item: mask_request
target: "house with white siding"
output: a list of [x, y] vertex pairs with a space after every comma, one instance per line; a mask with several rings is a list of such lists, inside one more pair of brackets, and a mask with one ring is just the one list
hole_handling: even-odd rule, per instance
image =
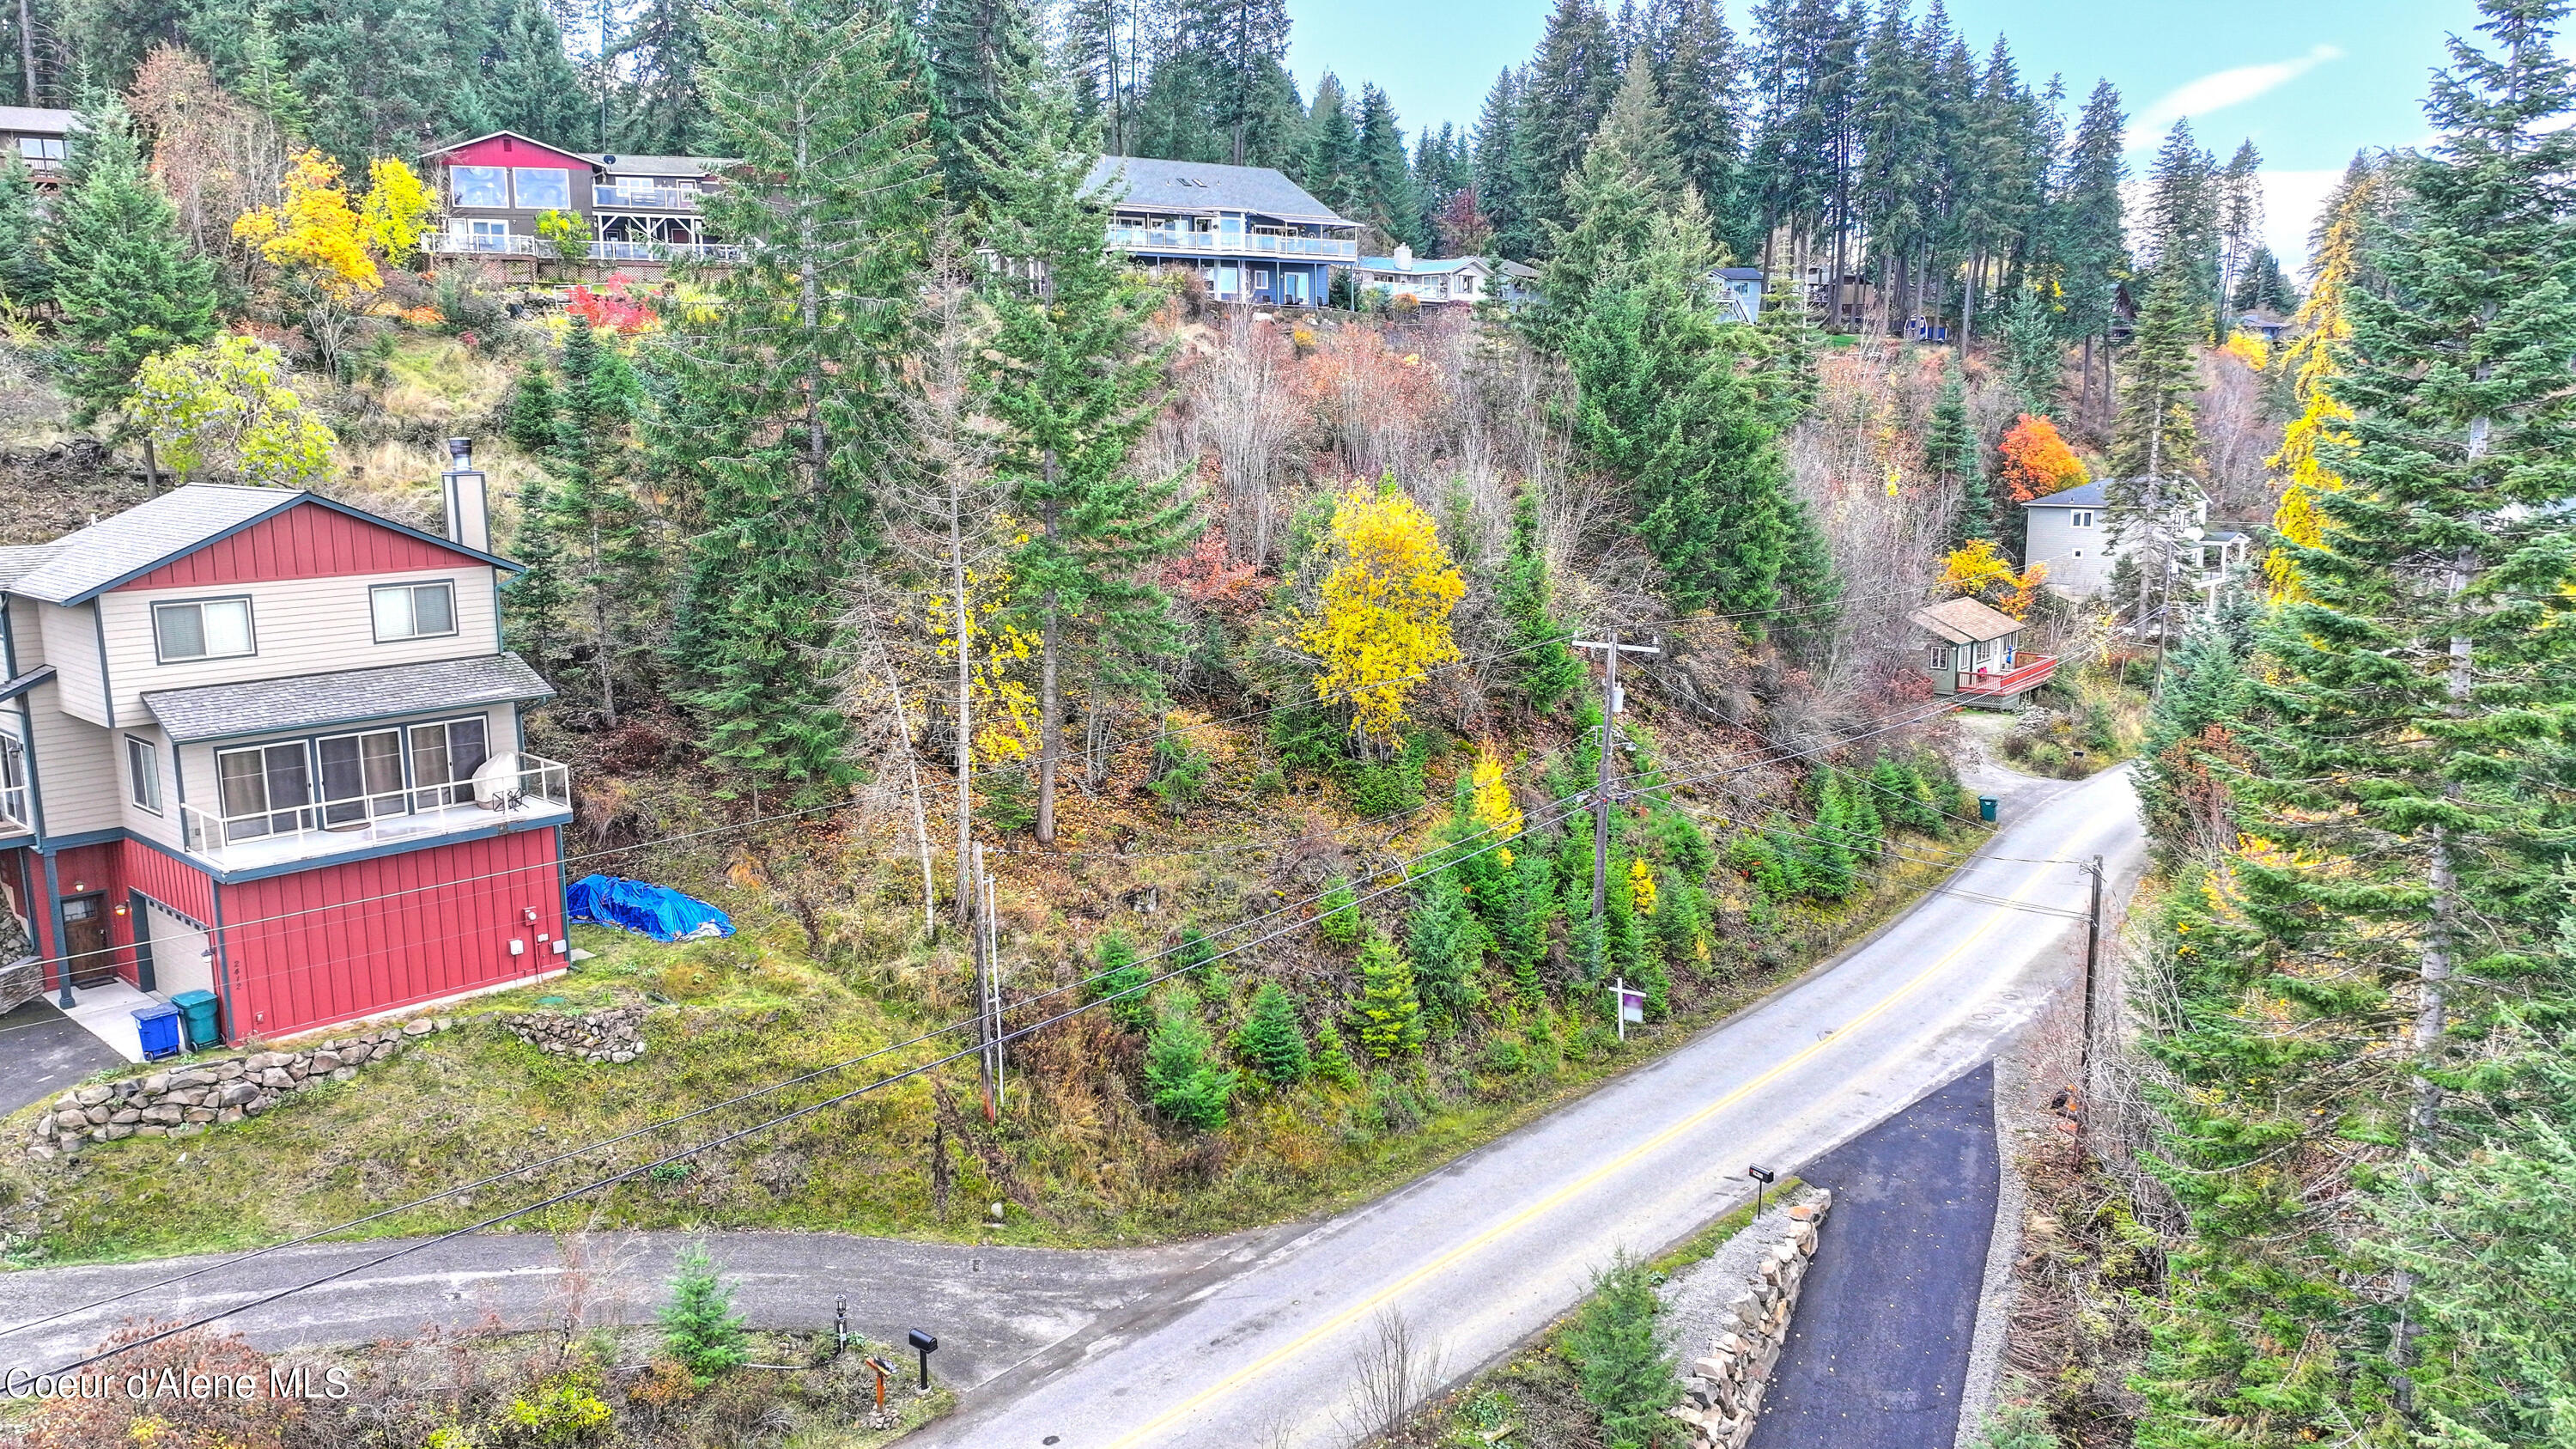
[[459, 446], [443, 536], [424, 533], [306, 490], [189, 484], [40, 546], [0, 549], [0, 942], [36, 957], [36, 978], [61, 1000], [111, 985], [155, 997], [213, 991], [227, 1041], [272, 1038], [534, 978], [564, 965], [559, 834], [570, 815], [569, 772], [522, 749], [521, 710], [552, 690], [502, 642], [499, 596], [517, 567], [490, 552], [481, 476]]

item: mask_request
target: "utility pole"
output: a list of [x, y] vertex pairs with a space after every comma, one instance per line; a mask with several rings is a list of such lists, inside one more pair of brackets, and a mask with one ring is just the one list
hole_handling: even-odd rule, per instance
[[2095, 989], [2104, 884], [2104, 868], [2102, 856], [2095, 855], [2089, 864], [2082, 867], [2091, 877], [2091, 892], [2083, 982], [2083, 1032], [2079, 1054], [2079, 1076], [2088, 1094], [2091, 1086], [2089, 1073], [2095, 1029]]
[[1621, 630], [1613, 630], [1608, 641], [1572, 641], [1573, 648], [1605, 651], [1605, 692], [1599, 762], [1594, 800], [1596, 861], [1592, 900], [1592, 917], [1597, 924], [1606, 911], [1607, 860], [1610, 807], [1614, 800], [1613, 779], [1613, 747], [1616, 736], [1615, 718], [1625, 707], [1618, 681], [1617, 661], [1620, 654], [1660, 655], [1659, 648], [1643, 645], [1629, 645], [1620, 641]]

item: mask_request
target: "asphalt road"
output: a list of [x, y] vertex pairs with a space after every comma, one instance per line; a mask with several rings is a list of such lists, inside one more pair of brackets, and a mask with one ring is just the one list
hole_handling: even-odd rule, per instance
[[1800, 1171], [1803, 1179], [1835, 1191], [1832, 1215], [1803, 1286], [1791, 1333], [1751, 1441], [1752, 1449], [1922, 1449], [1954, 1442], [2000, 1183], [1990, 1063], [1956, 1079]]
[[[1441, 1346], [1442, 1377], [1459, 1377], [1508, 1352], [1580, 1299], [1592, 1272], [1622, 1247], [1649, 1252], [1678, 1240], [1743, 1198], [1749, 1162], [1794, 1171], [1986, 1060], [2068, 971], [2087, 884], [2069, 860], [2103, 853], [2117, 877], [2135, 870], [2141, 841], [2125, 771], [2071, 786], [2016, 779], [2006, 791], [2005, 828], [1946, 886], [1848, 955], [1666, 1056], [1378, 1201], [1333, 1218], [1193, 1245], [1110, 1254], [977, 1249], [811, 1235], [723, 1234], [715, 1244], [756, 1324], [821, 1326], [833, 1292], [849, 1292], [854, 1325], [883, 1339], [916, 1325], [941, 1336], [935, 1368], [971, 1390], [964, 1409], [911, 1442], [978, 1449], [1125, 1449], [1145, 1445], [1342, 1446], [1360, 1437], [1345, 1427], [1353, 1356], [1375, 1342], [1380, 1314], [1398, 1311]], [[538, 1322], [566, 1274], [550, 1241], [525, 1235], [461, 1240], [243, 1315], [231, 1324], [262, 1346], [363, 1340], [432, 1323]], [[380, 1256], [396, 1243], [301, 1248], [208, 1276], [222, 1292], [168, 1290], [148, 1300], [161, 1315], [198, 1310]], [[169, 1271], [146, 1264], [0, 1274], [0, 1328]], [[676, 1238], [644, 1234], [590, 1247], [584, 1274], [608, 1312], [634, 1318], [646, 1311]], [[123, 1307], [0, 1341], [0, 1367], [62, 1363], [132, 1310]]]

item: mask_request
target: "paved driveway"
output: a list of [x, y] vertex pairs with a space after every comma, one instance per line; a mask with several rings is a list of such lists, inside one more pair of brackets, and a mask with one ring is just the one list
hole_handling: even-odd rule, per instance
[[1800, 1170], [1802, 1179], [1834, 1190], [1834, 1208], [1799, 1302], [1790, 1338], [1751, 1442], [1752, 1449], [1921, 1449], [1953, 1443], [2000, 1183], [1994, 1123], [1992, 1066], [1988, 1064], [1961, 1075], [1889, 1120]]
[[52, 1004], [51, 999], [40, 996], [0, 1016], [0, 1114], [58, 1095], [63, 1089], [96, 1072], [125, 1064], [125, 1058]]

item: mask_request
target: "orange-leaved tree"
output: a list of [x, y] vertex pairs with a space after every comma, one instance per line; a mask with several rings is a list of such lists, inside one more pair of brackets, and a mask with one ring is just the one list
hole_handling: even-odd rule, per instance
[[1321, 616], [1297, 616], [1297, 644], [1323, 664], [1314, 681], [1318, 699], [1347, 697], [1353, 707], [1353, 730], [1363, 741], [1391, 745], [1399, 739], [1408, 698], [1427, 671], [1460, 658], [1448, 619], [1465, 591], [1464, 580], [1439, 538], [1433, 518], [1389, 482], [1379, 485], [1356, 483], [1337, 499], [1331, 523], [1331, 567], [1321, 586]]
[[2025, 617], [2048, 573], [2046, 562], [2034, 562], [2017, 574], [2009, 561], [1989, 540], [1973, 540], [1946, 557], [1939, 582], [1944, 588], [1979, 599], [2016, 620]]
[[1999, 446], [2000, 462], [1999, 476], [2011, 501], [2023, 504], [2089, 482], [2089, 472], [2047, 416], [2024, 413], [2005, 433]]

